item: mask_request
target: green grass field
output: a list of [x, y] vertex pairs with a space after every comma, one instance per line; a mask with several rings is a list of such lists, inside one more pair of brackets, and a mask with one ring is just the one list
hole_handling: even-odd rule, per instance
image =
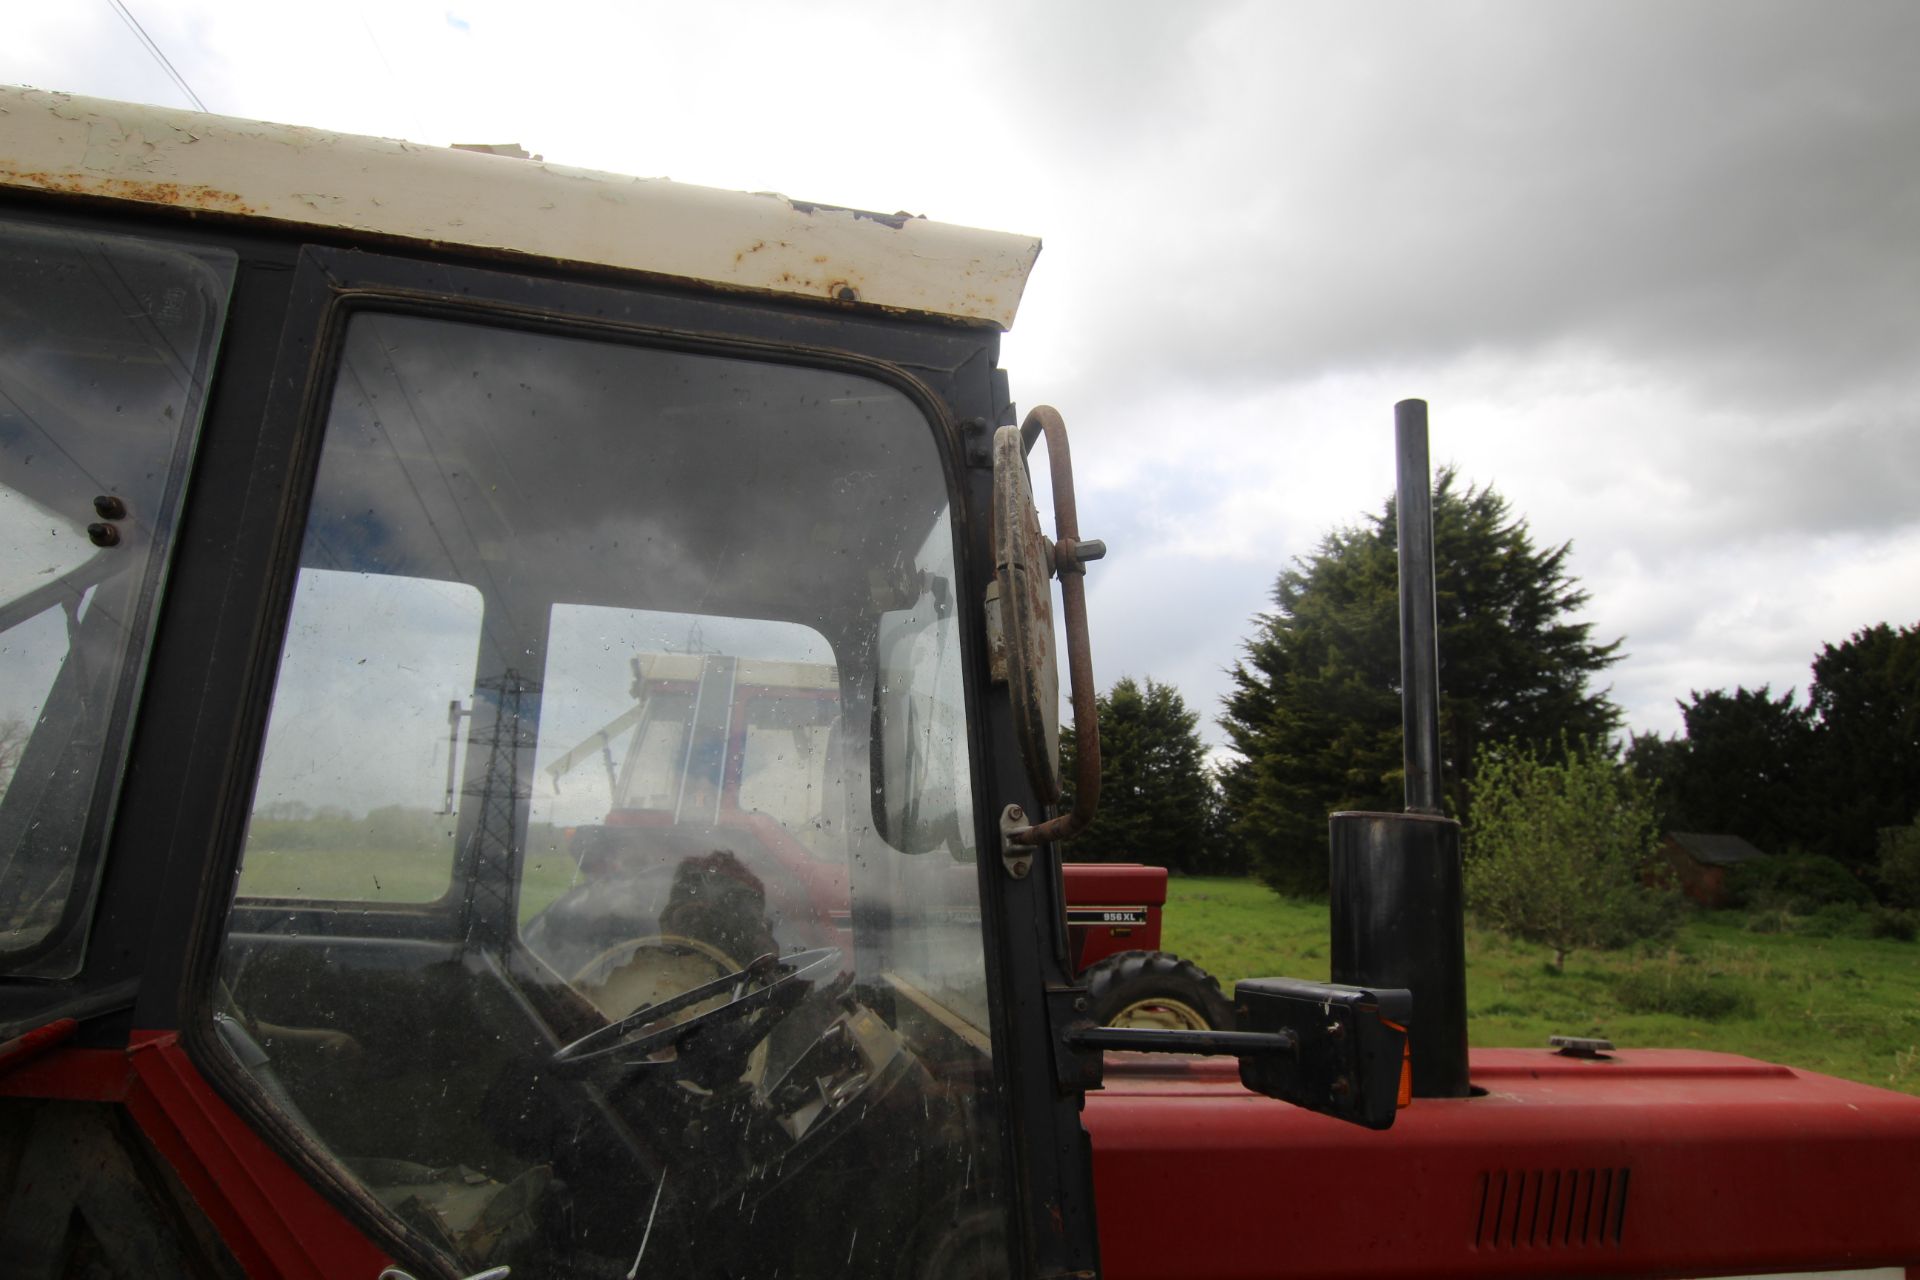
[[[1600, 1035], [1623, 1047], [1680, 1047], [1730, 1051], [1920, 1095], [1920, 943], [1749, 932], [1737, 913], [1703, 913], [1691, 919], [1672, 943], [1608, 953], [1579, 952], [1569, 957], [1564, 974], [1551, 969], [1551, 950], [1468, 927], [1467, 952], [1470, 1042], [1479, 1046], [1541, 1046], [1551, 1034]], [[1171, 881], [1162, 945], [1219, 976], [1224, 989], [1243, 976], [1286, 976], [1324, 980], [1329, 972], [1326, 904], [1284, 899], [1254, 880], [1176, 877]]]
[[[1609, 953], [1575, 952], [1562, 973], [1552, 969], [1549, 950], [1469, 927], [1467, 946], [1470, 1041], [1482, 1046], [1544, 1046], [1550, 1034], [1598, 1035], [1625, 1047], [1693, 1047], [1738, 1053], [1920, 1094], [1920, 943], [1749, 931], [1735, 913], [1703, 913], [1691, 919], [1673, 943]], [[1233, 980], [1256, 975], [1325, 979], [1328, 973], [1328, 924], [1325, 904], [1282, 898], [1251, 879], [1175, 877], [1170, 883], [1163, 947], [1205, 966], [1230, 991]], [[248, 849], [239, 885], [243, 895], [393, 902], [431, 902], [449, 887], [452, 851]], [[523, 921], [569, 887], [574, 868], [560, 853], [547, 849], [529, 859], [519, 907]]]
[[[408, 904], [434, 902], [449, 890], [452, 874], [452, 848], [433, 850], [345, 849], [287, 851], [249, 846], [244, 857], [238, 884], [240, 896], [328, 901]], [[574, 865], [561, 854], [549, 851], [529, 855], [522, 871], [519, 912], [522, 924], [568, 889], [574, 881]]]
[[436, 900], [448, 889], [451, 879], [452, 847], [430, 850], [348, 849], [292, 850], [248, 846], [243, 857], [237, 892], [242, 896], [366, 902], [416, 903]]

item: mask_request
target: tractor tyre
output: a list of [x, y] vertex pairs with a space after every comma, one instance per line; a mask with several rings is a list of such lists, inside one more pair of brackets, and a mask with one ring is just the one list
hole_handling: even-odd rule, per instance
[[1079, 975], [1088, 988], [1089, 1015], [1097, 1025], [1179, 1030], [1234, 1029], [1235, 1021], [1230, 1003], [1223, 995], [1216, 980], [1197, 965], [1167, 952], [1127, 951], [1106, 957]]

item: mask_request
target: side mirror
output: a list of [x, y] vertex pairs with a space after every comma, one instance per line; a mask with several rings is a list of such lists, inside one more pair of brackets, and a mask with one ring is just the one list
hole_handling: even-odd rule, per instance
[[[1001, 815], [1006, 841], [1023, 855], [1047, 841], [1066, 839], [1084, 828], [1096, 810], [1099, 790], [1100, 750], [1084, 597], [1085, 563], [1105, 555], [1104, 543], [1079, 538], [1069, 450], [1064, 422], [1055, 410], [1042, 406], [1030, 411], [1023, 428], [1001, 427], [995, 434], [993, 534], [996, 578], [986, 603], [997, 677], [1004, 672], [1013, 706], [1016, 733], [1032, 787], [1043, 804], [1051, 805], [1060, 798], [1057, 660], [1055, 655], [1050, 578], [1060, 577], [1076, 742], [1075, 808], [1068, 814], [1034, 824], [1014, 805]], [[1041, 532], [1025, 461], [1026, 440], [1046, 436], [1055, 504], [1056, 539], [1050, 544]]]
[[1403, 989], [1369, 989], [1280, 978], [1244, 980], [1235, 986], [1235, 1004], [1244, 1009], [1243, 1025], [1253, 1032], [1292, 1036], [1297, 1046], [1296, 1056], [1248, 1055], [1240, 1059], [1241, 1082], [1250, 1090], [1373, 1129], [1390, 1128], [1398, 1108], [1411, 1102], [1411, 1062], [1407, 1055], [1407, 1029], [1413, 1013], [1411, 993]]

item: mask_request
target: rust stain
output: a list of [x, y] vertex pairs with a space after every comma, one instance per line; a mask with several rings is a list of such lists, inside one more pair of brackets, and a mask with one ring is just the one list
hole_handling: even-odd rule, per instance
[[244, 215], [257, 212], [237, 194], [201, 184], [184, 184], [160, 181], [144, 181], [84, 174], [0, 169], [0, 174], [9, 184], [35, 187], [47, 191], [86, 196], [98, 196], [144, 203], [212, 210]]
[[823, 293], [826, 297], [837, 301], [850, 303], [861, 301], [861, 295], [858, 287], [854, 282], [844, 279], [834, 279], [823, 284], [817, 279], [804, 275], [797, 275], [791, 271], [783, 271], [769, 281], [772, 285], [804, 293]]

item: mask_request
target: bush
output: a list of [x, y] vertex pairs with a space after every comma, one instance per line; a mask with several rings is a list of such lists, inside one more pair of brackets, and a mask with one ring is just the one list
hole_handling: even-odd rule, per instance
[[1655, 968], [1636, 968], [1620, 975], [1613, 982], [1613, 993], [1623, 1008], [1635, 1013], [1664, 1013], [1707, 1021], [1717, 1021], [1732, 1017], [1752, 1017], [1756, 1011], [1755, 1001], [1749, 992], [1729, 980], [1671, 965]]
[[1669, 937], [1678, 926], [1683, 908], [1678, 893], [1646, 884], [1656, 839], [1650, 786], [1588, 743], [1563, 743], [1559, 760], [1546, 759], [1530, 749], [1513, 746], [1480, 754], [1470, 789], [1472, 820], [1467, 830], [1464, 884], [1468, 906], [1489, 926], [1509, 936], [1552, 946], [1556, 968], [1574, 948], [1613, 949], [1644, 939]]
[[1865, 936], [1868, 926], [1868, 915], [1859, 907], [1849, 903], [1828, 903], [1808, 914], [1793, 921], [1792, 931], [1809, 937], [1824, 938]]
[[1829, 904], [1867, 905], [1873, 898], [1866, 885], [1835, 859], [1803, 853], [1791, 853], [1737, 864], [1729, 869], [1727, 880], [1727, 905], [1762, 910], [1780, 910], [1799, 915], [1809, 915]]
[[1920, 931], [1920, 911], [1900, 908], [1876, 907], [1870, 912], [1868, 927], [1869, 936], [1878, 939], [1890, 939], [1906, 942], [1913, 942]]
[[1909, 910], [1920, 910], [1920, 818], [1907, 826], [1883, 830], [1880, 834], [1876, 877], [1883, 898], [1890, 907]]

